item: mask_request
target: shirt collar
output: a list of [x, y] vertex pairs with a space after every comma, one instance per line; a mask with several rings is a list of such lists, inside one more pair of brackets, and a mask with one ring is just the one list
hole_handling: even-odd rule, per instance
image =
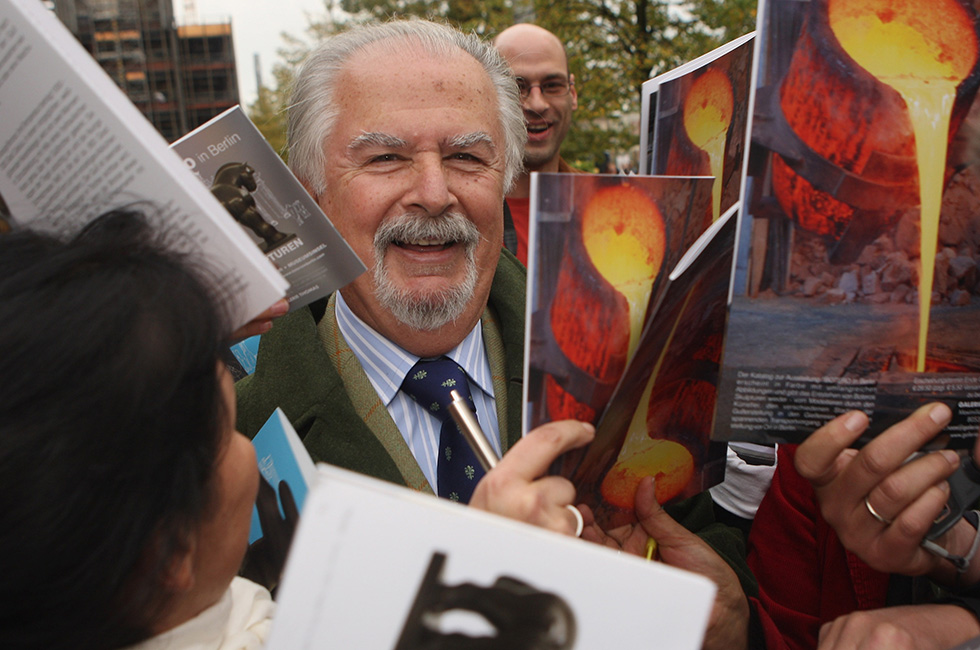
[[[341, 293], [337, 292], [335, 315], [340, 332], [358, 360], [382, 401], [387, 407], [397, 394], [404, 378], [420, 358], [397, 345], [376, 331], [355, 315], [345, 301]], [[494, 397], [493, 384], [482, 335], [482, 319], [474, 327], [460, 344], [444, 354], [461, 366], [470, 380], [490, 397]]]

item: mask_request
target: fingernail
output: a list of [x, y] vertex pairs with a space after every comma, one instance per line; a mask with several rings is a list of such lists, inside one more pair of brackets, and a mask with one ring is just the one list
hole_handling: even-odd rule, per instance
[[936, 424], [945, 425], [950, 420], [952, 415], [951, 411], [947, 405], [943, 403], [937, 403], [930, 409], [929, 414], [930, 419]]
[[859, 432], [861, 430], [866, 426], [866, 417], [864, 413], [860, 411], [854, 411], [847, 415], [843, 423], [845, 428], [849, 431], [853, 433]]
[[281, 316], [287, 313], [289, 309], [289, 304], [287, 299], [281, 299], [273, 304], [270, 310], [271, 316]]
[[950, 465], [954, 467], [958, 467], [960, 463], [960, 458], [959, 454], [952, 450], [945, 449], [940, 451], [940, 452]]
[[950, 489], [949, 485], [947, 481], [942, 481], [944, 482], [939, 483], [937, 487], [943, 492], [948, 494], [950, 490]]
[[654, 498], [654, 503], [656, 504], [656, 508], [660, 508], [660, 504], [656, 492], [656, 479], [654, 476], [650, 476], [649, 479], [651, 487], [651, 491], [653, 492]]
[[259, 334], [263, 334], [266, 333], [272, 329], [273, 323], [270, 321], [264, 321], [258, 325]]

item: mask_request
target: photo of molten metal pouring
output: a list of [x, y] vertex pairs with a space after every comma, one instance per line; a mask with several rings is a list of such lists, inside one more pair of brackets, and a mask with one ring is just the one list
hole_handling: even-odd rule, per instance
[[818, 0], [808, 3], [769, 2], [759, 35], [763, 63], [757, 78], [749, 178], [744, 195], [750, 220], [741, 232], [740, 260], [725, 365], [779, 367], [812, 375], [901, 372], [980, 371], [980, 345], [974, 327], [964, 328], [962, 323], [976, 323], [980, 300], [980, 126], [977, 12], [970, 3], [953, 0], [918, 0], [896, 4], [887, 0]]

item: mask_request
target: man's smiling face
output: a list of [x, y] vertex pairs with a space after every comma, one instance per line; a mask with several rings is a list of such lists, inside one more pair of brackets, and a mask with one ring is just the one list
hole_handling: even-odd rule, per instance
[[375, 273], [365, 274], [341, 291], [354, 313], [380, 333], [414, 354], [447, 352], [473, 328], [485, 307], [501, 244], [504, 161], [503, 140], [495, 90], [481, 65], [464, 52], [438, 60], [405, 43], [397, 50], [379, 45], [354, 55], [337, 81], [338, 118], [324, 145], [327, 160], [326, 189], [317, 201], [361, 258]]
[[[500, 34], [495, 42], [497, 49], [507, 61], [516, 76], [532, 88], [522, 102], [528, 135], [524, 159], [526, 171], [556, 170], [560, 147], [569, 129], [573, 112], [577, 107], [577, 92], [574, 85], [574, 77], [568, 73], [567, 59], [562, 45], [554, 35], [537, 26], [520, 24], [513, 26]], [[538, 86], [550, 82], [565, 82], [569, 87], [569, 93], [558, 96], [546, 95]]]

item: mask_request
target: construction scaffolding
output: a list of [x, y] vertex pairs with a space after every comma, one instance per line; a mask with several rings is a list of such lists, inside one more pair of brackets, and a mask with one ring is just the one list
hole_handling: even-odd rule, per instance
[[239, 102], [231, 23], [176, 26], [170, 0], [55, 0], [55, 13], [168, 141], [174, 140]]

